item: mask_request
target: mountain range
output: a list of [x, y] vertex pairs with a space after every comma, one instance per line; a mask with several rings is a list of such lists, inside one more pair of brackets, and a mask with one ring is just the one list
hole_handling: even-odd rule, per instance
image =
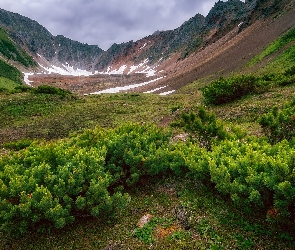
[[69, 89], [83, 94], [104, 91], [109, 88], [118, 90], [118, 86], [126, 91], [164, 93], [171, 93], [197, 79], [209, 77], [210, 79], [235, 72], [254, 72], [258, 68], [245, 68], [245, 63], [262, 51], [264, 47], [295, 25], [294, 10], [294, 1], [280, 0], [247, 0], [243, 2], [239, 0], [217, 1], [206, 17], [198, 14], [193, 17], [174, 30], [158, 31], [137, 41], [131, 41], [120, 44], [113, 44], [106, 52], [95, 45], [84, 44], [67, 38], [62, 35], [54, 36], [44, 27], [37, 22], [21, 15], [0, 9], [0, 58], [6, 63], [23, 72], [26, 83], [35, 86], [42, 84], [47, 84]]

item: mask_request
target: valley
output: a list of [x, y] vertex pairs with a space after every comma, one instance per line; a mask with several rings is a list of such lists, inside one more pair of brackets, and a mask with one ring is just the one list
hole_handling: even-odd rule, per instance
[[197, 14], [175, 30], [160, 31], [136, 41], [114, 44], [106, 51], [95, 45], [83, 44], [60, 35], [54, 36], [40, 24], [23, 16], [0, 9], [0, 249], [101, 249], [105, 250], [136, 249], [246, 249], [288, 250], [295, 248], [295, 94], [295, 1], [282, 0], [217, 1], [206, 17]]

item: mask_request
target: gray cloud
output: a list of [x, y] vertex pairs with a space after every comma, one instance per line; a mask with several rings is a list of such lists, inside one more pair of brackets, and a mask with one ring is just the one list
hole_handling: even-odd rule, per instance
[[217, 0], [119, 0], [23, 0], [14, 1], [8, 0], [0, 0], [0, 8], [21, 14], [37, 21], [50, 31], [53, 35], [57, 35], [61, 34], [69, 38], [85, 43], [97, 45], [104, 49], [108, 49], [113, 43], [120, 43], [132, 40], [137, 40], [152, 33], [157, 30], [166, 30], [178, 28], [184, 22], [198, 13], [203, 14], [205, 17], [209, 11]]

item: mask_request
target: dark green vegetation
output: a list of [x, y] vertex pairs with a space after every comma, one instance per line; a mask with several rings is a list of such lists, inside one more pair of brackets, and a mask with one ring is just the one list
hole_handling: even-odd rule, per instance
[[[204, 100], [199, 89], [193, 94], [162, 97], [153, 95], [127, 94], [79, 97], [55, 88], [44, 86], [35, 90], [24, 88], [24, 92], [12, 93], [6, 92], [1, 94], [2, 124], [1, 134], [8, 139], [1, 142], [6, 149], [0, 163], [2, 170], [1, 178], [2, 230], [16, 234], [23, 233], [21, 238], [13, 241], [4, 233], [1, 245], [18, 249], [35, 248], [67, 248], [80, 249], [86, 246], [90, 249], [119, 245], [123, 247], [144, 248], [150, 244], [159, 249], [177, 247], [227, 249], [231, 247], [242, 249], [274, 249], [283, 249], [293, 246], [293, 191], [294, 144], [289, 136], [281, 136], [272, 145], [267, 142], [273, 137], [266, 133], [267, 137], [250, 137], [246, 132], [262, 135], [263, 130], [271, 131], [266, 125], [260, 129], [261, 114], [265, 114], [267, 120], [270, 115], [283, 113], [286, 118], [292, 111], [295, 85], [291, 83], [285, 86], [275, 86], [265, 92], [247, 96], [223, 106], [209, 106], [210, 112], [199, 106]], [[137, 229], [136, 223], [146, 212], [155, 215], [154, 219], [141, 230]], [[175, 214], [175, 209], [181, 206], [188, 215], [184, 226]], [[182, 129], [189, 134], [185, 143], [176, 139]], [[173, 120], [174, 129], [162, 129], [158, 125], [166, 125]], [[276, 127], [288, 126], [279, 119]], [[68, 138], [51, 142], [46, 140], [62, 137]], [[277, 112], [271, 111], [274, 105], [278, 105]], [[10, 141], [10, 135], [21, 140]], [[63, 227], [63, 238], [57, 228]], [[92, 222], [92, 216], [99, 218]], [[69, 136], [69, 132], [79, 132]], [[94, 128], [98, 125], [106, 128]], [[280, 142], [285, 138], [289, 140]]]
[[[15, 86], [20, 85], [22, 82], [22, 75], [20, 71], [16, 68], [8, 64], [2, 60], [0, 58], [0, 78], [1, 76], [0, 85], [1, 88], [5, 88], [7, 85], [7, 88], [11, 89]], [[13, 83], [14, 81], [14, 85]]]
[[26, 53], [25, 50], [21, 49], [17, 44], [12, 41], [11, 41], [6, 32], [4, 29], [0, 28], [0, 53], [9, 60], [15, 61], [18, 62], [24, 66], [28, 67], [37, 66], [37, 65], [33, 58]]
[[295, 82], [295, 67], [291, 67], [293, 68], [287, 69], [284, 73], [278, 74], [265, 74], [260, 76], [248, 75], [234, 76], [226, 79], [222, 77], [203, 88], [202, 90], [205, 100], [208, 104], [212, 104], [217, 105], [230, 102], [239, 99], [244, 96], [251, 94], [257, 94], [265, 92], [272, 88], [292, 84]]

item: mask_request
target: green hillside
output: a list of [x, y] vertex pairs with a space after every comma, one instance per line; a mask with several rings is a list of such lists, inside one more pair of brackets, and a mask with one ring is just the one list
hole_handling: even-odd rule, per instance
[[16, 68], [8, 64], [2, 60], [0, 58], [0, 75], [1, 79], [0, 84], [1, 88], [4, 88], [11, 89], [21, 84], [22, 84], [22, 73]]
[[[286, 249], [294, 247], [292, 207], [294, 203], [293, 194], [294, 141], [278, 131], [286, 125], [292, 138], [295, 84], [291, 82], [284, 86], [274, 85], [266, 91], [246, 95], [241, 98], [222, 105], [207, 105], [206, 110], [199, 107], [205, 104], [201, 88], [189, 94], [177, 94], [165, 97], [151, 94], [124, 94], [81, 97], [53, 88], [30, 89], [22, 93], [12, 94], [6, 93], [0, 94], [1, 120], [0, 138], [2, 147], [0, 162], [1, 176], [1, 204], [5, 215], [1, 220], [2, 230], [0, 244], [1, 248], [26, 249], [56, 248], [65, 249], [102, 249], [106, 246], [136, 249], [144, 249], [153, 243], [154, 249], [230, 249]], [[151, 214], [154, 218], [142, 229], [136, 225], [143, 214]], [[8, 234], [23, 236], [12, 241]], [[276, 127], [268, 125], [271, 118]], [[272, 110], [277, 105], [277, 111]], [[192, 135], [187, 137], [183, 133]]]
[[21, 64], [26, 67], [30, 67], [37, 66], [37, 65], [33, 58], [26, 53], [25, 50], [22, 49], [15, 43], [9, 38], [6, 32], [3, 28], [0, 28], [0, 52], [3, 56], [9, 60], [15, 61], [20, 63]]
[[276, 40], [272, 42], [269, 46], [264, 49], [262, 53], [256, 56], [249, 62], [248, 67], [254, 67], [258, 65], [265, 60], [270, 60], [266, 66], [259, 70], [261, 72], [282, 72], [292, 67], [295, 63], [295, 29], [291, 29], [286, 32], [280, 37]]

